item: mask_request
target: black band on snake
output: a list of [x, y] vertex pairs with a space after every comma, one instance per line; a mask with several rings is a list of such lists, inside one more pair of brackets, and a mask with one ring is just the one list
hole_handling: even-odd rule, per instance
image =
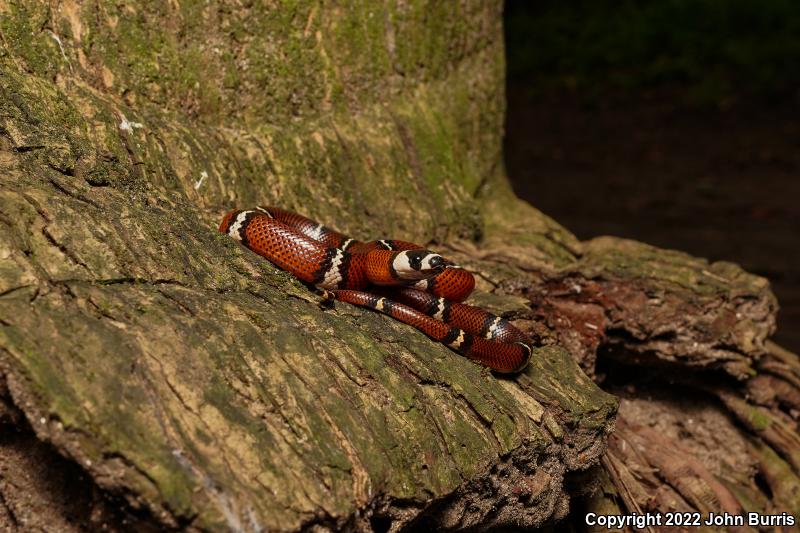
[[337, 300], [377, 310], [418, 329], [433, 339], [446, 345], [463, 355], [498, 372], [515, 373], [525, 369], [531, 354], [531, 343], [528, 337], [504, 319], [479, 308], [461, 303], [473, 290], [475, 283], [473, 275], [436, 253], [410, 242], [394, 240], [360, 242], [301, 215], [274, 207], [258, 207], [248, 210], [232, 210], [223, 219], [218, 231], [228, 234], [256, 253], [305, 282], [327, 291]]

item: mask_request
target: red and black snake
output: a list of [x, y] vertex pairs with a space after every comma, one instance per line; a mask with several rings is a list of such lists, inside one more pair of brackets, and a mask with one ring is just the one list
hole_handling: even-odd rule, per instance
[[531, 354], [531, 345], [527, 336], [504, 319], [476, 307], [461, 303], [473, 290], [475, 282], [472, 274], [436, 253], [410, 242], [391, 240], [359, 242], [296, 213], [273, 207], [257, 207], [250, 210], [233, 210], [225, 215], [219, 228], [245, 246], [306, 283], [327, 291], [337, 300], [375, 309], [416, 328], [435, 340], [441, 342], [465, 356], [498, 372], [513, 373], [525, 369]]

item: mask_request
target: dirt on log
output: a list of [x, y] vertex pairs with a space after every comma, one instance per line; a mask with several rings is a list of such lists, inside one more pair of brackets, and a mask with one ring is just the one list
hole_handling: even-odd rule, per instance
[[[469, 2], [454, 10], [446, 3], [389, 1], [346, 10], [303, 0], [280, 8], [226, 2], [110, 4], [0, 2], [0, 427], [7, 436], [0, 440], [0, 525], [4, 528], [233, 530], [361, 530], [529, 528], [555, 523], [578, 505], [622, 508], [652, 504], [650, 489], [690, 505], [765, 506], [768, 500], [797, 506], [797, 358], [767, 343], [777, 306], [766, 282], [736, 267], [607, 237], [583, 244], [552, 220], [513, 196], [503, 173], [501, 150], [503, 114], [503, 43], [499, 2]], [[480, 281], [472, 301], [513, 319], [539, 342], [528, 370], [511, 380], [493, 374], [385, 316], [341, 304], [326, 310], [308, 289], [214, 229], [226, 209], [270, 203], [301, 212], [359, 238], [397, 237], [431, 244], [478, 273]], [[653, 369], [652, 384], [667, 372], [707, 400], [709, 415], [727, 420], [752, 468], [732, 474], [707, 466], [699, 448], [690, 469], [647, 471], [662, 458], [643, 451], [645, 468], [633, 472], [619, 438], [643, 438], [657, 430], [637, 413], [676, 412], [675, 398], [643, 400], [622, 379], [624, 368]], [[609, 442], [619, 401], [585, 375], [604, 381], [623, 398], [620, 429]], [[676, 441], [665, 428], [659, 438]]]

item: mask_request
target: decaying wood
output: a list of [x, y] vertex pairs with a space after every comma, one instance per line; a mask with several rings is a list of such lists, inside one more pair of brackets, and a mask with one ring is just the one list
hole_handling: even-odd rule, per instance
[[[567, 347], [586, 372], [621, 399], [617, 422], [602, 461], [606, 474], [597, 476], [601, 488], [576, 507], [570, 524], [578, 531], [586, 530], [585, 512], [620, 514], [679, 510], [739, 514], [750, 512], [775, 515], [800, 513], [800, 439], [797, 430], [800, 365], [797, 356], [767, 340], [774, 329], [777, 303], [765, 279], [750, 275], [731, 263], [712, 263], [673, 251], [661, 250], [639, 243], [606, 237], [577, 245], [575, 262], [553, 268], [531, 263], [525, 275], [502, 278], [497, 286], [530, 302], [528, 310], [511, 312], [544, 342]], [[519, 249], [503, 246], [478, 253], [480, 260], [518, 257]], [[463, 251], [474, 252], [468, 245], [460, 247]]]
[[[23, 529], [38, 525], [32, 515], [18, 512], [25, 502], [49, 501], [66, 529], [171, 527], [186, 530], [454, 529], [553, 525], [573, 510], [722, 509], [798, 510], [798, 364], [796, 356], [768, 343], [777, 306], [766, 282], [737, 268], [610, 237], [581, 243], [557, 223], [513, 197], [502, 171], [503, 52], [499, 2], [486, 1], [451, 9], [446, 3], [385, 2], [348, 11], [304, 1], [290, 8], [149, 2], [123, 6], [0, 2], [0, 425], [23, 435], [0, 455], [0, 526]], [[414, 331], [383, 316], [340, 304], [325, 310], [308, 289], [214, 230], [225, 209], [261, 203], [298, 210], [362, 239], [384, 236], [429, 242], [478, 273], [480, 282], [472, 301], [511, 318], [540, 342], [529, 368], [513, 380], [493, 375]], [[21, 442], [35, 443], [43, 464], [85, 476], [81, 509], [60, 504], [58, 484], [8, 485], [11, 475], [34, 475], [33, 465], [14, 459]], [[595, 385], [589, 374], [622, 399], [617, 430], [610, 439], [618, 400]], [[724, 444], [733, 451], [722, 458], [712, 452]]]

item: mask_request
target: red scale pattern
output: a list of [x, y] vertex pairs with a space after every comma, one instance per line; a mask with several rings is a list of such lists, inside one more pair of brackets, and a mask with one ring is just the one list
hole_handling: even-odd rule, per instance
[[[450, 330], [450, 326], [440, 321], [431, 318], [406, 305], [400, 304], [393, 302], [391, 307], [391, 311], [386, 313], [391, 316], [418, 329], [435, 340], [440, 341], [445, 337]], [[367, 292], [346, 290], [335, 290], [336, 299], [357, 305], [374, 308], [375, 296]]]
[[341, 234], [323, 226], [321, 232], [317, 233], [318, 223], [311, 219], [296, 213], [278, 208], [272, 207], [261, 207], [266, 210], [277, 220], [293, 228], [308, 237], [318, 241], [327, 247], [332, 247], [339, 248], [347, 238]]
[[324, 262], [327, 256], [327, 248], [320, 243], [308, 238], [282, 223], [265, 215], [255, 215], [246, 227], [245, 232], [248, 247], [255, 252], [263, 256], [279, 267], [290, 272], [301, 280], [308, 282], [313, 282], [315, 273]]
[[475, 286], [475, 281], [474, 276], [467, 271], [461, 268], [448, 268], [434, 278], [434, 285], [430, 292], [438, 297], [442, 297], [455, 302], [462, 302], [471, 294]]
[[[491, 368], [496, 371], [506, 373], [520, 372], [526, 365], [529, 354], [527, 350], [518, 344], [507, 344], [489, 340], [475, 336], [469, 349], [460, 353], [473, 360]], [[382, 311], [390, 316], [404, 323], [411, 325], [433, 339], [441, 342], [451, 330], [451, 326], [429, 316], [409, 306], [399, 303], [393, 302], [389, 311]], [[334, 293], [337, 300], [360, 306], [369, 307], [375, 309], [375, 295], [361, 291], [337, 290]], [[469, 334], [473, 334], [466, 328], [461, 328]]]
[[[488, 318], [492, 320], [497, 317], [478, 307], [454, 302], [449, 303], [448, 323], [454, 326], [482, 337], [482, 331]], [[396, 300], [419, 311], [427, 313], [432, 309], [436, 309], [438, 298], [430, 294], [415, 289], [405, 288], [395, 289], [392, 295]], [[496, 328], [492, 340], [501, 343], [528, 342], [528, 337], [505, 319], [501, 319]]]
[[[431, 295], [412, 289], [395, 287], [390, 295], [407, 304], [393, 302], [382, 310], [396, 319], [416, 328], [437, 341], [445, 339], [454, 327], [466, 332], [464, 338], [473, 335], [471, 342], [464, 342], [464, 355], [499, 372], [518, 372], [526, 367], [530, 354], [529, 339], [505, 320], [494, 341], [480, 337], [487, 320], [496, 318], [482, 309], [458, 303], [467, 297], [474, 287], [474, 277], [462, 268], [447, 268], [435, 277], [433, 294], [451, 300], [448, 324], [427, 315], [435, 301]], [[272, 207], [265, 207], [271, 215], [259, 214], [252, 217], [244, 229], [247, 247], [307, 283], [318, 283], [317, 277], [333, 253], [332, 249], [340, 246], [349, 238], [328, 228], [320, 229], [319, 224], [301, 215]], [[376, 308], [378, 296], [363, 291], [370, 283], [380, 285], [403, 285], [407, 282], [394, 278], [390, 267], [399, 250], [424, 249], [416, 244], [403, 241], [389, 241], [395, 250], [386, 250], [382, 244], [375, 241], [367, 243], [354, 242], [345, 253], [348, 260], [345, 283], [340, 284], [340, 290], [333, 291], [337, 299], [357, 305]], [[235, 209], [224, 216], [219, 231], [227, 232], [232, 222], [241, 211]], [[375, 288], [377, 293], [391, 290]]]
[[372, 250], [366, 254], [367, 260], [366, 264], [367, 274], [367, 278], [373, 283], [377, 285], [396, 285], [400, 282], [392, 274], [390, 266], [398, 254], [398, 252], [387, 250]]

